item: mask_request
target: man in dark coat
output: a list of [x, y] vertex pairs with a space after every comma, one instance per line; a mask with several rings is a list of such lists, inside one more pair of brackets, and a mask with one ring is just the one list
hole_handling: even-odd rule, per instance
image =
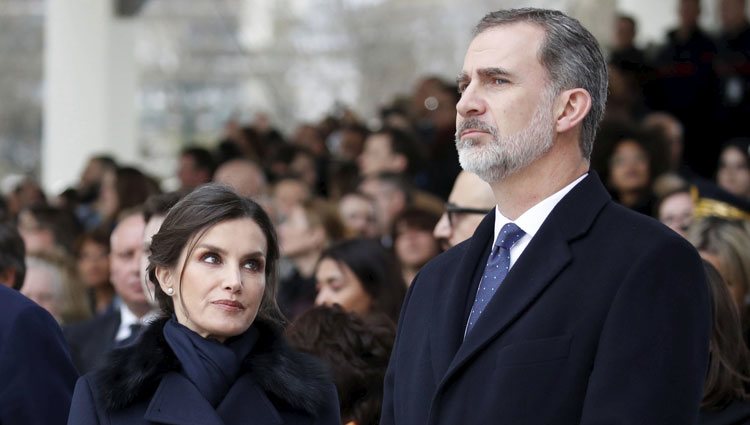
[[144, 218], [141, 211], [134, 210], [121, 219], [111, 236], [111, 280], [121, 301], [119, 308], [84, 322], [65, 327], [65, 337], [70, 347], [73, 361], [80, 374], [84, 374], [102, 365], [108, 353], [114, 348], [132, 343], [140, 333], [147, 321], [154, 317], [154, 311], [147, 298], [146, 292], [141, 282], [140, 268], [143, 251]]
[[457, 144], [461, 166], [490, 183], [498, 206], [485, 218], [471, 238], [447, 251], [425, 266], [413, 282], [402, 310], [396, 342], [385, 381], [382, 424], [556, 424], [695, 424], [708, 360], [710, 314], [706, 282], [698, 254], [685, 240], [655, 221], [614, 204], [588, 162], [606, 100], [607, 76], [605, 63], [595, 38], [577, 21], [555, 10], [520, 9], [489, 13], [476, 28], [458, 80], [462, 96], [457, 106]]
[[25, 269], [23, 240], [12, 225], [0, 224], [0, 372], [0, 424], [51, 425], [66, 423], [73, 390], [77, 377], [59, 327], [50, 314], [17, 291], [23, 284]]

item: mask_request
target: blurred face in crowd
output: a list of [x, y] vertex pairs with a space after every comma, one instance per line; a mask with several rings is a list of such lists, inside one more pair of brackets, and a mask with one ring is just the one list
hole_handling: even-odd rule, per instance
[[750, 198], [750, 168], [747, 160], [747, 156], [740, 151], [737, 147], [729, 146], [721, 153], [717, 175], [717, 181], [720, 187], [737, 196], [745, 199]]
[[610, 160], [610, 184], [612, 188], [619, 192], [626, 192], [639, 191], [648, 187], [650, 178], [648, 153], [636, 142], [632, 140], [624, 140], [619, 143], [614, 152]]
[[175, 269], [157, 268], [157, 276], [162, 290], [168, 293], [168, 288], [172, 287], [175, 312], [178, 322], [205, 338], [214, 338], [222, 342], [228, 338], [239, 335], [247, 330], [255, 320], [266, 285], [265, 271], [267, 250], [267, 241], [260, 227], [251, 218], [241, 218], [221, 222], [212, 227], [200, 238], [191, 252], [185, 246]]
[[[448, 202], [457, 209], [468, 210], [481, 210], [488, 211], [495, 207], [495, 198], [490, 186], [476, 175], [463, 170], [458, 176], [449, 197]], [[445, 251], [472, 236], [479, 224], [486, 214], [461, 212], [445, 212], [436, 225], [433, 234]]]
[[321, 248], [325, 240], [325, 230], [320, 226], [311, 226], [304, 208], [297, 203], [289, 212], [285, 219], [277, 225], [280, 251], [283, 256], [290, 258], [298, 257], [315, 252]]
[[358, 163], [361, 175], [365, 176], [372, 175], [387, 171], [400, 172], [406, 168], [406, 162], [403, 155], [396, 155], [392, 150], [391, 141], [389, 136], [385, 134], [373, 134], [366, 139], [363, 152], [358, 159]]
[[339, 213], [342, 220], [347, 229], [354, 235], [364, 237], [376, 237], [378, 233], [374, 204], [368, 199], [355, 194], [348, 194], [341, 198], [339, 205]]
[[398, 259], [400, 263], [407, 267], [416, 268], [420, 268], [439, 253], [439, 246], [431, 231], [407, 226], [401, 222], [397, 227], [396, 238], [394, 242], [394, 248]]
[[682, 236], [686, 238], [686, 231], [692, 222], [694, 206], [690, 194], [686, 192], [678, 192], [664, 199], [659, 206], [658, 217], [661, 222]]
[[108, 248], [88, 238], [82, 245], [77, 260], [77, 266], [79, 278], [88, 288], [92, 288], [109, 285], [110, 273], [109, 255]]
[[117, 293], [130, 310], [139, 317], [147, 313], [150, 307], [143, 289], [141, 282], [140, 266], [143, 253], [143, 237], [145, 224], [141, 214], [133, 214], [121, 221], [114, 230], [111, 236], [111, 251], [110, 255], [111, 281]]
[[745, 0], [719, 0], [719, 13], [723, 32], [724, 31], [735, 31], [746, 22]]
[[544, 30], [534, 25], [523, 23], [513, 23], [482, 32], [470, 44], [458, 82], [461, 97], [457, 105], [456, 143], [462, 168], [478, 175], [487, 182], [499, 182], [530, 165], [551, 149], [553, 141], [554, 120], [552, 116], [553, 97], [547, 83], [547, 72], [538, 59], [539, 48], [544, 37]]
[[359, 185], [359, 190], [375, 200], [376, 210], [378, 221], [381, 231], [390, 228], [392, 222], [396, 215], [403, 211], [406, 207], [407, 202], [405, 194], [397, 188], [390, 184], [373, 178], [374, 179], [367, 179]]
[[633, 23], [628, 19], [619, 17], [616, 19], [615, 32], [615, 47], [620, 49], [632, 47], [634, 42], [635, 36], [635, 29]]
[[310, 197], [310, 192], [308, 186], [303, 182], [299, 180], [291, 178], [287, 178], [276, 183], [273, 190], [273, 197], [276, 215], [287, 216], [295, 205], [299, 205]]
[[102, 178], [104, 171], [104, 167], [101, 161], [95, 158], [91, 158], [87, 163], [81, 175], [80, 180], [80, 185], [84, 188], [90, 187], [95, 184], [99, 183]]
[[306, 154], [297, 154], [291, 162], [289, 167], [291, 172], [297, 175], [311, 188], [315, 187], [318, 179], [316, 162], [314, 158]]
[[62, 309], [62, 283], [60, 277], [55, 274], [55, 268], [38, 265], [28, 267], [21, 293], [45, 309], [59, 322], [61, 317]]
[[364, 143], [364, 135], [360, 132], [345, 128], [340, 131], [340, 144], [338, 152], [339, 158], [346, 161], [355, 161], [362, 152]]
[[678, 8], [678, 13], [680, 20], [680, 25], [685, 28], [693, 28], [697, 25], [700, 14], [700, 0], [680, 0]]
[[261, 170], [255, 163], [245, 160], [230, 160], [219, 167], [214, 176], [214, 181], [228, 186], [235, 190], [240, 196], [255, 199], [259, 196], [267, 194], [266, 179]]
[[33, 215], [29, 210], [22, 210], [19, 215], [18, 220], [18, 230], [24, 242], [27, 254], [31, 255], [53, 251], [55, 247], [55, 239], [52, 230], [43, 228]]
[[155, 215], [150, 217], [144, 228], [142, 243], [143, 245], [143, 252], [141, 256], [139, 271], [140, 273], [140, 281], [147, 299], [151, 305], [155, 307], [157, 306], [157, 302], [154, 296], [154, 284], [148, 279], [146, 271], [149, 264], [148, 258], [151, 253], [151, 242], [152, 238], [159, 230], [166, 216], [164, 215]]
[[115, 170], [107, 170], [103, 175], [99, 195], [99, 209], [102, 215], [106, 218], [113, 218], [119, 209], [119, 200], [116, 185], [117, 178]]
[[319, 264], [316, 274], [316, 286], [318, 293], [315, 301], [315, 305], [320, 305], [331, 306], [335, 304], [339, 305], [346, 311], [361, 315], [365, 315], [370, 311], [372, 304], [372, 298], [365, 290], [361, 282], [346, 264], [340, 263], [328, 258], [324, 258]]
[[198, 167], [197, 166], [194, 158], [190, 155], [181, 155], [179, 161], [177, 175], [182, 188], [191, 189], [206, 183], [210, 182], [210, 177], [207, 171]]

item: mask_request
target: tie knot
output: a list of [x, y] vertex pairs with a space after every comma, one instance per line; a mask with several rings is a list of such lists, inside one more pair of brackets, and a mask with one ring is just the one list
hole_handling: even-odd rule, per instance
[[506, 249], [510, 249], [519, 239], [525, 235], [525, 232], [513, 223], [506, 223], [502, 228], [495, 243], [495, 246], [501, 247]]

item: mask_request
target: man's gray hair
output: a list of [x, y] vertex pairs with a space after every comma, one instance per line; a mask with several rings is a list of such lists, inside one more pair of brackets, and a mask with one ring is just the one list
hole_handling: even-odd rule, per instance
[[583, 88], [590, 94], [592, 101], [591, 109], [583, 121], [582, 126], [580, 146], [584, 158], [590, 158], [597, 129], [603, 116], [607, 98], [608, 78], [606, 62], [596, 39], [579, 21], [555, 10], [528, 8], [495, 11], [488, 14], [478, 23], [473, 32], [474, 37], [483, 32], [502, 25], [524, 22], [539, 25], [545, 32], [545, 37], [540, 48], [539, 59], [549, 74], [549, 79], [556, 94], [568, 89]]

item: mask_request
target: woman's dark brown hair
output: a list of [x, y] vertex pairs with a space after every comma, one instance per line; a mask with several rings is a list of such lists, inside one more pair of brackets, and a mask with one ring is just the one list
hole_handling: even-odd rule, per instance
[[733, 401], [738, 400], [744, 400], [750, 398], [744, 386], [750, 381], [750, 355], [744, 341], [742, 332], [739, 312], [726, 284], [717, 270], [709, 262], [703, 261], [704, 266], [709, 286], [709, 290], [712, 300], [712, 330], [710, 340], [710, 358], [701, 407], [705, 409], [721, 409]]
[[331, 259], [337, 263], [347, 265], [362, 284], [364, 289], [372, 299], [372, 311], [385, 313], [396, 323], [399, 317], [400, 309], [406, 293], [406, 286], [395, 258], [375, 240], [365, 239], [352, 239], [335, 244], [326, 249], [321, 255], [319, 262], [325, 259]]
[[342, 422], [346, 423], [352, 421], [358, 425], [375, 425], [379, 423], [383, 392], [383, 382], [395, 336], [395, 326], [389, 318], [381, 313], [362, 318], [352, 313], [345, 312], [338, 306], [329, 307], [319, 306], [307, 311], [294, 322], [287, 331], [287, 336], [292, 346], [301, 351], [309, 353], [319, 358], [328, 366], [334, 379], [339, 397]]
[[149, 278], [155, 285], [155, 296], [163, 312], [169, 315], [174, 314], [173, 300], [161, 290], [156, 273], [156, 267], [163, 267], [175, 269], [183, 249], [187, 250], [186, 260], [190, 256], [197, 243], [208, 230], [219, 223], [231, 220], [247, 218], [252, 219], [260, 228], [266, 239], [267, 247], [265, 271], [266, 284], [258, 313], [258, 318], [276, 325], [283, 324], [283, 317], [276, 304], [277, 268], [279, 253], [277, 238], [272, 224], [267, 214], [256, 202], [238, 195], [230, 188], [219, 184], [208, 184], [198, 188], [186, 196], [170, 209], [158, 233], [153, 236], [147, 271]]

